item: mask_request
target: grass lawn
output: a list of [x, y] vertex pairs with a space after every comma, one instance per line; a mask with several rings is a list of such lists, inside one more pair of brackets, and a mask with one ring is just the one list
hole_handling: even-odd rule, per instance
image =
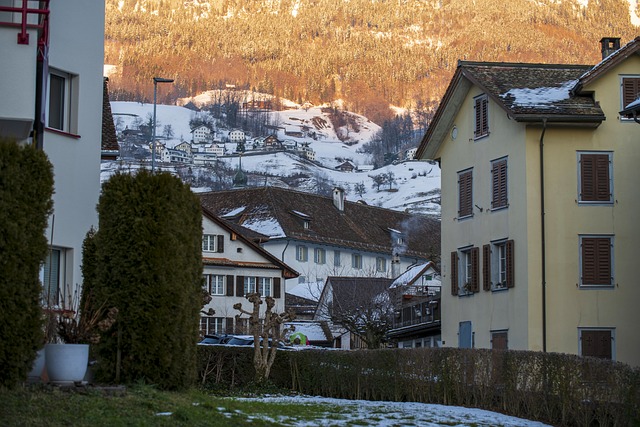
[[135, 386], [118, 395], [110, 396], [101, 391], [72, 392], [54, 388], [28, 386], [21, 389], [12, 391], [0, 390], [0, 426], [145, 426], [241, 426], [246, 425], [257, 426], [280, 425], [277, 421], [281, 416], [312, 420], [326, 415], [326, 406], [298, 405], [245, 401], [210, 395], [202, 391], [174, 392], [159, 391], [149, 386]]

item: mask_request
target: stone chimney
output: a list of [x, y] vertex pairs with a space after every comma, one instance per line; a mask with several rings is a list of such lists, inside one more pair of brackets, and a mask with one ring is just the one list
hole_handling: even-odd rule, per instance
[[343, 189], [339, 187], [335, 187], [333, 191], [333, 203], [336, 208], [343, 213], [344, 209], [344, 189]]
[[600, 40], [601, 46], [602, 58], [603, 60], [619, 49], [620, 49], [620, 38], [610, 37], [605, 37]]
[[398, 254], [394, 252], [392, 255], [391, 264], [391, 275], [393, 279], [394, 279], [400, 276], [400, 266], [401, 268], [400, 258]]

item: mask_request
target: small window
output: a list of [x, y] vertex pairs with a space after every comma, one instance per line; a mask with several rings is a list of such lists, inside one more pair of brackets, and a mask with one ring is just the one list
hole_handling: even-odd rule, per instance
[[376, 260], [376, 271], [379, 272], [386, 272], [387, 268], [386, 265], [387, 263], [386, 262], [387, 260], [383, 257], [377, 257]]
[[608, 204], [613, 203], [612, 178], [612, 152], [578, 152], [578, 171], [579, 175], [578, 180], [578, 201], [582, 204]]
[[491, 331], [491, 349], [496, 350], [508, 350], [508, 332], [503, 330], [504, 331]]
[[316, 264], [325, 264], [326, 262], [326, 251], [323, 249], [318, 248], [314, 249], [314, 260]]
[[309, 221], [305, 220], [303, 222], [303, 227], [304, 229], [308, 229], [310, 228], [310, 224]]
[[357, 269], [362, 269], [362, 256], [359, 254], [352, 254], [352, 268]]
[[614, 285], [613, 258], [613, 236], [580, 236], [580, 287], [610, 287]]
[[255, 293], [257, 290], [257, 278], [255, 277], [245, 276], [244, 279], [244, 287], [243, 291], [245, 296], [251, 293]]
[[479, 291], [479, 249], [476, 247], [467, 247], [451, 253], [451, 294], [457, 296], [468, 295]]
[[200, 327], [202, 335], [213, 334], [220, 334], [225, 333], [224, 323], [225, 319], [223, 317], [219, 317], [203, 316], [200, 320]]
[[488, 136], [489, 132], [488, 115], [488, 96], [484, 94], [474, 98], [475, 127], [474, 128], [474, 139], [479, 139], [483, 137]]
[[459, 200], [458, 218], [463, 218], [472, 216], [473, 212], [473, 183], [472, 168], [458, 173], [458, 190]]
[[50, 306], [54, 306], [58, 304], [58, 297], [61, 284], [64, 283], [64, 258], [65, 254], [64, 250], [52, 248], [48, 253], [43, 267], [41, 270], [41, 279], [44, 303]]
[[483, 289], [488, 291], [491, 290], [500, 290], [510, 288], [514, 286], [515, 277], [514, 272], [514, 240], [500, 240], [483, 246]]
[[508, 195], [507, 172], [507, 158], [502, 158], [492, 162], [492, 166], [491, 170], [492, 174], [492, 199], [491, 206], [492, 210], [502, 209], [508, 207]]
[[220, 253], [224, 252], [224, 241], [222, 235], [204, 234], [202, 241], [202, 250], [205, 252], [215, 252]]
[[308, 259], [308, 249], [306, 246], [302, 245], [297, 245], [296, 250], [296, 260], [302, 262], [306, 262]]
[[205, 281], [204, 285], [205, 289], [211, 295], [225, 295], [225, 276], [221, 275], [204, 275], [204, 279]]
[[258, 292], [259, 292], [261, 296], [265, 297], [266, 296], [273, 296], [272, 291], [272, 278], [268, 277], [259, 277], [258, 280]]
[[335, 252], [334, 250], [334, 265], [335, 267], [339, 267], [342, 265], [341, 262], [341, 252], [336, 250]]
[[[635, 77], [622, 77], [621, 88], [621, 104], [620, 109], [623, 110], [630, 104], [636, 100], [640, 97], [640, 77], [633, 76]], [[625, 117], [621, 117], [621, 120], [625, 121], [629, 120], [633, 120], [632, 114]]]
[[611, 328], [578, 328], [579, 342], [579, 355], [584, 356], [594, 357], [611, 360], [615, 360], [615, 329]]
[[77, 92], [78, 88], [77, 79], [77, 75], [73, 75], [59, 70], [49, 69], [49, 96], [47, 100], [47, 126], [50, 128], [73, 134], [77, 133]]

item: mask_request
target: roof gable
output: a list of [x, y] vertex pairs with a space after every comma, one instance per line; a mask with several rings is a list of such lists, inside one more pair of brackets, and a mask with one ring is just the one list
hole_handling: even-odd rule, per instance
[[583, 74], [580, 78], [575, 90], [579, 91], [605, 74], [614, 67], [633, 55], [640, 55], [640, 35], [624, 46], [605, 58], [599, 63]]

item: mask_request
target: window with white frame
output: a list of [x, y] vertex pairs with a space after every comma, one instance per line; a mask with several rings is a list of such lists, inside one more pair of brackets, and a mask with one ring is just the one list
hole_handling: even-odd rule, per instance
[[273, 296], [272, 289], [272, 278], [268, 277], [259, 277], [258, 280], [258, 292], [259, 292], [261, 296]]
[[[620, 106], [620, 110], [624, 109], [630, 104], [637, 100], [640, 96], [640, 76], [621, 76], [621, 94], [620, 98], [621, 102]], [[629, 121], [633, 120], [632, 115], [620, 117], [624, 121], [630, 120]]]
[[387, 260], [383, 257], [377, 257], [376, 260], [376, 271], [379, 272], [386, 272], [387, 268]]
[[257, 277], [245, 276], [244, 279], [244, 295], [248, 295], [250, 293], [255, 293], [257, 290]]
[[514, 267], [514, 240], [502, 239], [483, 246], [483, 279], [483, 289], [488, 291], [491, 290], [500, 290], [513, 287], [515, 282]]
[[208, 274], [204, 276], [205, 282], [204, 286], [207, 291], [210, 295], [225, 295], [225, 275], [216, 275]]
[[225, 319], [221, 317], [202, 316], [200, 320], [200, 329], [202, 335], [215, 334], [220, 334], [225, 333], [224, 323]]
[[579, 350], [579, 355], [584, 356], [594, 357], [611, 360], [615, 360], [615, 328], [578, 328]]
[[63, 71], [50, 68], [48, 86], [49, 95], [47, 99], [47, 127], [65, 132], [74, 134], [77, 133], [78, 95], [78, 76]]
[[224, 252], [224, 239], [223, 235], [203, 234], [202, 243], [202, 248], [203, 252], [213, 252], [220, 253]]
[[352, 254], [352, 268], [357, 269], [362, 269], [362, 255], [358, 254]]
[[308, 249], [306, 246], [302, 245], [297, 245], [296, 248], [296, 260], [302, 262], [306, 262], [308, 259]]
[[334, 252], [334, 266], [337, 267], [341, 266], [341, 252], [337, 250], [335, 251]]
[[614, 236], [610, 235], [579, 235], [580, 252], [580, 287], [586, 288], [593, 287], [614, 287]]
[[326, 253], [325, 249], [318, 248], [314, 248], [314, 259], [316, 264], [325, 264], [326, 262]]
[[474, 293], [479, 292], [479, 247], [465, 247], [451, 253], [451, 294], [457, 296], [468, 295]]
[[474, 98], [474, 139], [478, 139], [483, 137], [488, 136], [489, 132], [488, 109], [488, 96], [485, 94], [483, 94]]
[[609, 204], [613, 203], [613, 175], [612, 171], [613, 161], [613, 152], [585, 152], [578, 152], [578, 202], [581, 204]]
[[502, 209], [508, 207], [508, 189], [507, 166], [507, 157], [492, 161], [491, 174], [492, 172], [492, 194], [491, 209], [493, 210]]

